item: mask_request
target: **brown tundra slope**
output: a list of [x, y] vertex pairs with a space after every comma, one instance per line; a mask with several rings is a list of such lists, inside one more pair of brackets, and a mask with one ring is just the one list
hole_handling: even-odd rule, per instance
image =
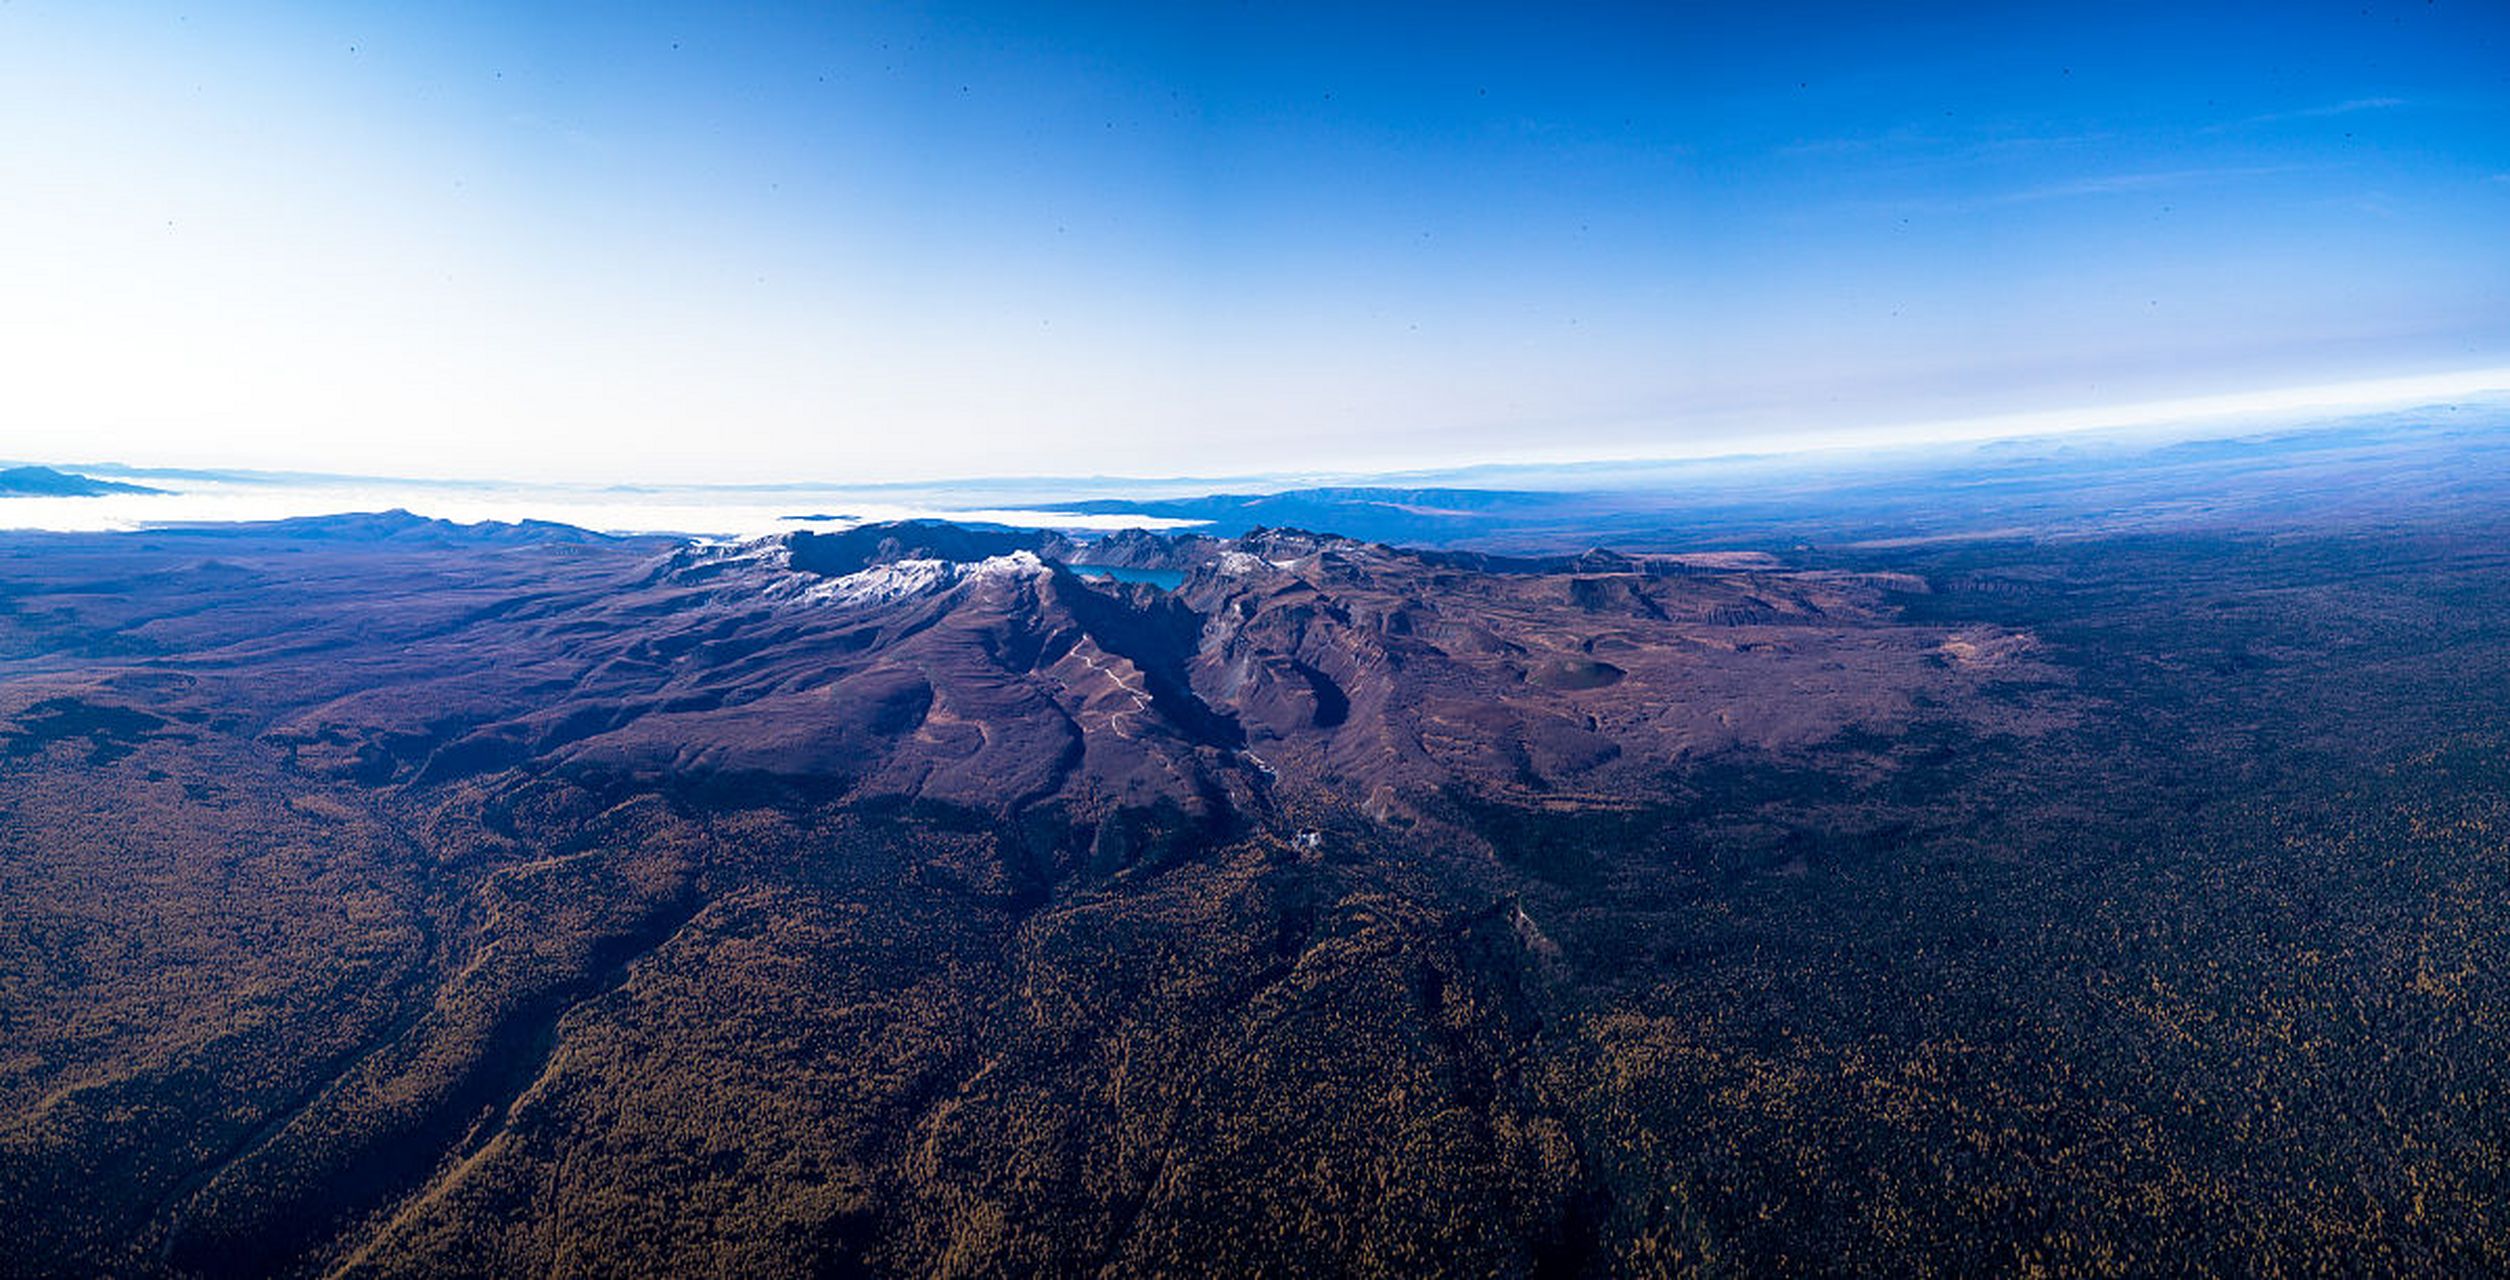
[[[2326, 801], [2331, 751], [2416, 781], [2474, 767], [2482, 752], [2409, 767], [2432, 733], [2366, 734], [2369, 690], [2434, 673], [2385, 674], [2289, 608], [2344, 561], [2207, 554], [2206, 609], [2136, 602], [2129, 557], [2008, 549], [1877, 560], [1740, 553], [1505, 561], [1264, 529], [1227, 542], [1126, 535], [1114, 555], [1184, 567], [1175, 590], [1082, 579], [1060, 538], [917, 526], [736, 545], [603, 540], [552, 528], [454, 527], [393, 515], [242, 529], [9, 539], [0, 553], [0, 1185], [6, 1274], [1584, 1272], [2102, 1267], [2138, 1247], [2199, 1267], [2264, 1256], [2306, 1268], [2393, 1239], [2432, 1261], [2490, 1259], [2487, 1003], [2419, 1024], [2385, 973], [2411, 937], [2435, 989], [2479, 995], [2492, 945], [2435, 911], [2488, 885], [2472, 788]], [[2237, 905], [2238, 949], [2189, 921], [2188, 883]], [[2394, 829], [2427, 832], [2410, 862], [2356, 857]], [[2296, 704], [2324, 713], [2280, 754], [2259, 745]], [[2366, 1025], [2391, 1030], [2386, 1068], [2350, 1059]], [[2448, 552], [2432, 591], [2490, 580]], [[2375, 1143], [2334, 1121], [2375, 1106], [2390, 1118]], [[2408, 616], [2409, 582], [2375, 616]]]

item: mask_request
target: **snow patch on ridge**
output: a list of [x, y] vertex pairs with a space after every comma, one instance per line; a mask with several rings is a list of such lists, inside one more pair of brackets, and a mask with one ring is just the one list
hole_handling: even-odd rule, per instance
[[1050, 575], [1051, 569], [1033, 552], [1021, 550], [971, 563], [933, 559], [906, 559], [869, 567], [841, 577], [811, 584], [797, 598], [800, 602], [841, 607], [873, 607], [912, 597], [933, 594], [973, 581]]
[[913, 558], [872, 565], [847, 575], [828, 577], [793, 566], [790, 545], [781, 537], [744, 540], [693, 540], [674, 553], [663, 571], [687, 585], [710, 584], [743, 600], [815, 607], [870, 608], [916, 597], [938, 594], [972, 581], [1051, 577], [1054, 567], [1031, 551], [1021, 550], [976, 561]]

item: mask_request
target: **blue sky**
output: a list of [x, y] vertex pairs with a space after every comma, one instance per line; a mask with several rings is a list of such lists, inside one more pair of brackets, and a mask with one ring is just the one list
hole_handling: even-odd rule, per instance
[[2410, 376], [2482, 380], [2510, 363], [2510, 9], [2497, 3], [2019, 6], [996, 6], [55, 5], [18, 0], [0, 7], [0, 406], [10, 455], [551, 479], [843, 480], [1073, 470], [1213, 473], [1716, 452], [1996, 418]]

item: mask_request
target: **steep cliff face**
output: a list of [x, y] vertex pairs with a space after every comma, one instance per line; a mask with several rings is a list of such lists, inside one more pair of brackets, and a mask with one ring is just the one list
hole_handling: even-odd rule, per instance
[[1191, 532], [1164, 535], [1140, 529], [1124, 529], [1096, 537], [1077, 546], [1069, 558], [1075, 563], [1104, 567], [1170, 570], [1187, 570], [1210, 562], [1228, 547], [1228, 540]]

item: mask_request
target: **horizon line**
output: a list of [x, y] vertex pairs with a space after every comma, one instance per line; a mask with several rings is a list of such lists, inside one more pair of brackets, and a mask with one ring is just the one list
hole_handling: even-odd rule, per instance
[[[1062, 475], [1014, 472], [845, 482], [819, 480], [694, 482], [543, 480], [496, 476], [462, 477], [99, 461], [80, 462], [0, 458], [0, 466], [30, 465], [109, 474], [282, 482], [383, 482], [432, 487], [512, 486], [584, 492], [844, 492], [971, 487], [993, 484], [1104, 486], [1116, 485], [1286, 484], [1292, 487], [1335, 487], [1494, 470], [1575, 469], [1781, 461], [1851, 453], [1900, 455], [1936, 448], [2118, 433], [2209, 434], [2207, 427], [2277, 425], [2308, 430], [2369, 413], [2451, 408], [2464, 401], [2510, 396], [2510, 364], [2443, 372], [2051, 409], [2027, 410], [1792, 432], [1760, 447], [1737, 447], [1732, 440], [1664, 450], [1611, 453], [1551, 450], [1517, 451], [1443, 463], [1409, 462], [1298, 471], [1157, 475]], [[2264, 420], [2281, 414], [2304, 416], [2279, 424]]]

